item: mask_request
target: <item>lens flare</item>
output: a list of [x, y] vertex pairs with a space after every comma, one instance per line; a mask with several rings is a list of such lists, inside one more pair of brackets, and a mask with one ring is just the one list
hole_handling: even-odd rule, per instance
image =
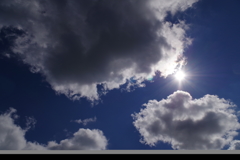
[[184, 72], [180, 70], [181, 71], [179, 71], [175, 74], [175, 78], [179, 81], [180, 81], [184, 80], [185, 76], [186, 76]]

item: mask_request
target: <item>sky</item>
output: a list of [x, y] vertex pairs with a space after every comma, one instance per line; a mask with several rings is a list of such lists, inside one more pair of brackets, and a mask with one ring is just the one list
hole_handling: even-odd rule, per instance
[[[240, 39], [239, 0], [228, 1], [224, 0], [94, 0], [0, 0], [0, 150], [236, 150], [240, 149], [240, 108]], [[180, 81], [176, 75], [181, 70], [186, 76]]]

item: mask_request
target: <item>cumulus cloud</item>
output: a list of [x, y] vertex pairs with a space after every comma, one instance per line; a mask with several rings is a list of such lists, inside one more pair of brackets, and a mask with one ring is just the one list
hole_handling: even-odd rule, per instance
[[224, 146], [229, 144], [238, 133], [237, 131], [240, 127], [237, 117], [234, 110], [235, 105], [227, 100], [219, 98], [214, 95], [206, 95], [199, 99], [193, 99], [189, 93], [182, 91], [177, 91], [160, 101], [155, 100], [151, 100], [146, 104], [143, 105], [147, 107], [132, 115], [134, 119], [133, 124], [140, 133], [142, 137], [141, 142], [151, 146], [155, 146], [159, 140], [160, 141], [171, 144], [173, 149], [222, 149]]
[[59, 144], [53, 141], [50, 141], [47, 148], [53, 150], [102, 150], [106, 149], [107, 141], [107, 140], [103, 134], [103, 132], [99, 130], [95, 129], [92, 130], [88, 129], [82, 129], [82, 128], [78, 130], [80, 131], [75, 132], [73, 137], [69, 139], [62, 140]]
[[[9, 39], [8, 35], [3, 35], [5, 42], [14, 41], [14, 45], [10, 47], [14, 54], [4, 53], [6, 57], [11, 57], [16, 54], [22, 61], [30, 66], [32, 72], [41, 73], [51, 85], [54, 90], [58, 93], [64, 94], [71, 99], [78, 99], [82, 97], [86, 97], [91, 100], [97, 100], [99, 96], [97, 85], [102, 84], [105, 91], [118, 88], [128, 80], [133, 77], [137, 80], [139, 86], [149, 75], [153, 76], [156, 71], [160, 71], [162, 76], [166, 76], [174, 72], [174, 70], [180, 63], [183, 57], [184, 48], [191, 43], [191, 39], [186, 37], [185, 33], [187, 26], [183, 21], [173, 24], [164, 20], [168, 12], [172, 14], [183, 11], [192, 6], [198, 0], [138, 0], [134, 1], [130, 0], [119, 1], [105, 0], [44, 0], [40, 1], [36, 0], [2, 0], [0, 3], [0, 23], [2, 27], [6, 26], [10, 26], [16, 30], [7, 29], [7, 33], [13, 35], [13, 39]], [[5, 51], [9, 51], [9, 45]]]
[[96, 117], [92, 118], [90, 118], [82, 120], [80, 119], [72, 121], [70, 122], [75, 122], [81, 124], [83, 124], [85, 126], [86, 125], [90, 122], [95, 122], [96, 121]]
[[46, 148], [35, 142], [27, 142], [24, 136], [25, 136], [27, 130], [29, 129], [25, 130], [15, 124], [14, 125], [14, 120], [11, 116], [16, 112], [16, 109], [10, 108], [10, 110], [0, 116], [0, 150], [42, 150]]
[[0, 150], [101, 150], [106, 149], [107, 144], [107, 140], [102, 131], [97, 129], [89, 130], [91, 129], [79, 129], [79, 131], [75, 132], [72, 138], [66, 139], [61, 141], [59, 144], [54, 141], [50, 141], [47, 145], [36, 143], [38, 142], [31, 142], [26, 140], [25, 137], [26, 132], [30, 129], [30, 124], [32, 125], [36, 123], [36, 120], [33, 118], [28, 118], [27, 121], [27, 128], [23, 129], [19, 126], [15, 124], [14, 123], [14, 118], [11, 117], [17, 117], [13, 114], [17, 111], [13, 108], [9, 108], [11, 109], [5, 113], [0, 115]]

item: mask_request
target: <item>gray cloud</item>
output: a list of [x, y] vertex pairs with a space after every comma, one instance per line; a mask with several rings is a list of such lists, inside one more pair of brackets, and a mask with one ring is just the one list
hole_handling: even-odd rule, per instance
[[213, 95], [206, 95], [199, 99], [193, 99], [189, 93], [182, 91], [177, 91], [161, 101], [151, 100], [146, 104], [143, 105], [147, 107], [143, 109], [138, 113], [133, 114], [134, 120], [134, 125], [140, 133], [142, 137], [141, 142], [154, 147], [158, 141], [162, 141], [171, 144], [173, 149], [220, 149], [229, 144], [237, 134], [236, 130], [240, 128], [237, 117], [234, 110], [232, 108], [236, 106], [225, 99], [221, 99]]
[[37, 121], [36, 120], [34, 117], [26, 117], [26, 130], [31, 129], [29, 128], [34, 128]]
[[17, 117], [13, 114], [16, 112], [16, 109], [10, 108], [10, 110], [5, 113], [0, 115], [0, 150], [57, 150], [101, 150], [106, 149], [107, 144], [108, 142], [102, 131], [97, 129], [89, 130], [91, 129], [79, 129], [79, 131], [75, 132], [73, 137], [68, 139], [62, 140], [59, 145], [54, 141], [49, 141], [47, 145], [36, 143], [38, 142], [31, 142], [26, 140], [25, 137], [26, 132], [30, 129], [30, 124], [35, 124], [36, 120], [32, 118], [27, 119], [27, 127], [26, 129], [22, 129], [21, 127], [14, 124], [14, 118], [11, 117]]
[[104, 0], [56, 0], [44, 0], [40, 1], [34, 0], [9, 0], [0, 2], [0, 22], [1, 26], [12, 26], [25, 33], [14, 39], [15, 45], [10, 48], [15, 54], [4, 54], [8, 57], [16, 55], [22, 59], [24, 63], [30, 65], [31, 71], [41, 73], [51, 85], [54, 90], [58, 93], [64, 94], [71, 99], [78, 99], [81, 97], [86, 97], [91, 100], [95, 100], [99, 98], [97, 87], [98, 84], [103, 84], [105, 91], [116, 88], [125, 83], [128, 78], [135, 77], [140, 84], [150, 75], [154, 75], [157, 70], [161, 71], [162, 77], [172, 73], [178, 64], [177, 60], [181, 57], [185, 46], [189, 45], [191, 41], [185, 34], [187, 26], [183, 21], [176, 24], [172, 24], [163, 20], [168, 11], [174, 14], [179, 11], [184, 11], [198, 0], [147, 0], [139, 0], [135, 1], [129, 0], [120, 1]]
[[82, 119], [75, 120], [70, 122], [75, 122], [81, 124], [85, 125], [84, 126], [88, 124], [90, 122], [95, 122], [96, 121], [96, 117], [92, 118], [89, 118], [81, 120]]

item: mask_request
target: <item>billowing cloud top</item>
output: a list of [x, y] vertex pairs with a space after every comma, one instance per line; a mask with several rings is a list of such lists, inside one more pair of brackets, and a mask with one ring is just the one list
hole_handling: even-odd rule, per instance
[[16, 109], [10, 108], [11, 109], [7, 112], [1, 115], [0, 116], [0, 150], [45, 150], [45, 147], [37, 143], [29, 142], [25, 139], [25, 135], [28, 129], [29, 129], [28, 122], [27, 123], [27, 129], [23, 129], [15, 124], [14, 123], [14, 118], [10, 117], [16, 112]]
[[60, 144], [57, 143], [53, 141], [50, 141], [48, 144], [48, 149], [55, 150], [101, 150], [106, 149], [107, 144], [107, 140], [103, 134], [103, 132], [99, 130], [95, 129], [91, 130], [89, 129], [85, 129], [81, 128], [78, 132], [74, 133], [74, 137], [70, 139], [66, 139], [61, 141]]
[[[233, 108], [235, 105], [225, 99], [221, 99], [213, 95], [206, 95], [199, 99], [193, 99], [189, 93], [182, 91], [177, 91], [161, 101], [151, 100], [146, 104], [143, 104], [147, 107], [139, 112], [133, 115], [134, 119], [134, 125], [140, 133], [143, 138], [141, 142], [151, 146], [154, 146], [159, 141], [170, 143], [173, 149], [222, 149], [224, 146], [229, 144], [238, 133], [237, 131], [240, 127], [237, 117]], [[237, 146], [235, 142], [232, 146]]]
[[183, 56], [184, 48], [192, 41], [186, 37], [185, 32], [187, 28], [183, 21], [175, 24], [164, 21], [168, 11], [173, 14], [179, 11], [183, 11], [192, 6], [197, 0], [125, 0], [118, 1], [106, 0], [34, 0], [2, 0], [0, 3], [0, 21], [1, 27], [8, 26], [12, 26], [9, 28], [2, 28], [7, 34], [2, 34], [1, 38], [5, 41], [13, 41], [16, 43], [11, 48], [14, 54], [2, 53], [9, 57], [17, 56], [30, 66], [32, 72], [39, 72], [43, 74], [56, 92], [64, 94], [72, 99], [78, 99], [81, 97], [86, 97], [91, 100], [97, 100], [99, 96], [97, 89], [97, 84], [103, 84], [105, 90], [110, 90], [116, 88], [125, 83], [127, 79], [134, 77], [138, 80], [137, 83], [140, 83], [150, 75], [154, 75], [157, 70], [160, 71], [162, 76], [166, 76], [172, 73]]

